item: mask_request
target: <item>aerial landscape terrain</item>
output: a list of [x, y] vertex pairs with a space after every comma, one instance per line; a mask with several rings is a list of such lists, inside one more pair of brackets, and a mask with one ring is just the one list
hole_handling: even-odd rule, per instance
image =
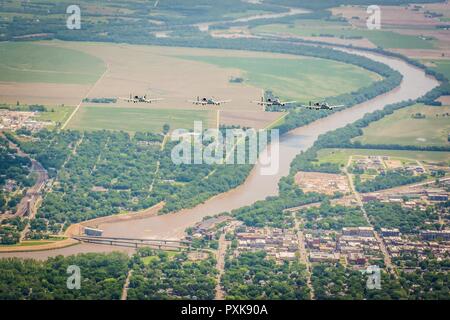
[[23, 1], [7, 0], [0, 3], [0, 300], [450, 300], [450, 2], [442, 0], [322, 0], [246, 0], [78, 1], [58, 0]]

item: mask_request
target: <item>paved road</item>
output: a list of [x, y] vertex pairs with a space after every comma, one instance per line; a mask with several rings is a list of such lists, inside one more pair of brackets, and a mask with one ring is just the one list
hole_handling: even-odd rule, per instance
[[307, 280], [307, 285], [310, 290], [310, 298], [312, 301], [315, 297], [314, 289], [312, 284], [311, 277], [312, 270], [305, 244], [304, 235], [304, 234], [300, 227], [300, 219], [297, 218], [295, 212], [293, 212], [292, 215], [294, 219], [295, 223], [295, 229], [297, 230], [297, 234], [299, 251], [299, 258], [300, 262], [306, 266]]
[[221, 278], [224, 272], [225, 262], [225, 256], [228, 244], [226, 240], [225, 239], [225, 233], [222, 233], [219, 239], [219, 246], [217, 252], [217, 261], [216, 268], [219, 272], [218, 271], [217, 282], [215, 292], [215, 300], [224, 300], [225, 293], [224, 292], [220, 282], [221, 282]]
[[[354, 195], [358, 205], [360, 208], [368, 224], [372, 227], [374, 227], [371, 222], [365, 209], [362, 201], [359, 192], [357, 192], [355, 187], [353, 181], [352, 175], [347, 171], [352, 161], [352, 156], [350, 156], [347, 164], [344, 171], [347, 176], [351, 190]], [[383, 240], [374, 228], [374, 235], [384, 256], [384, 262], [386, 266], [388, 271], [396, 276], [397, 276], [396, 268], [392, 261], [388, 251], [385, 245]]]

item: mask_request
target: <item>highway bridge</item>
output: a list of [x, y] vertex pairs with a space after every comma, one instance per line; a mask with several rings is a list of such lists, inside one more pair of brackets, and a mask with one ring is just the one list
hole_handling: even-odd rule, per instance
[[111, 237], [93, 236], [73, 236], [72, 238], [79, 241], [88, 243], [127, 247], [135, 248], [144, 247], [149, 247], [161, 250], [176, 250], [180, 251], [184, 249], [191, 249], [191, 241], [176, 240], [154, 239], [148, 239], [126, 238]]

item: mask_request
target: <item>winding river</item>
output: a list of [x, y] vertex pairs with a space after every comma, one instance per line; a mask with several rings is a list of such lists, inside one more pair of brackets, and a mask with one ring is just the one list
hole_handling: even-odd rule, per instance
[[207, 32], [211, 26], [223, 23], [234, 23], [247, 22], [255, 20], [266, 19], [273, 19], [280, 18], [293, 15], [309, 13], [310, 11], [305, 9], [295, 8], [288, 8], [287, 7], [288, 11], [279, 13], [265, 13], [244, 17], [229, 21], [224, 21], [206, 22], [193, 25], [203, 32]]
[[[280, 164], [278, 174], [269, 176], [260, 174], [260, 165], [255, 165], [245, 183], [235, 189], [212, 198], [205, 202], [191, 209], [186, 209], [175, 213], [159, 216], [155, 216], [139, 220], [135, 220], [105, 224], [98, 226], [104, 230], [104, 236], [144, 238], [154, 238], [177, 239], [182, 237], [185, 229], [200, 221], [206, 216], [217, 214], [251, 204], [255, 202], [277, 194], [278, 182], [282, 176], [286, 176], [289, 172], [290, 163], [296, 155], [312, 146], [318, 136], [332, 130], [342, 127], [359, 119], [366, 113], [381, 109], [388, 104], [399, 102], [404, 100], [417, 98], [439, 85], [438, 81], [433, 78], [426, 76], [424, 71], [409, 64], [402, 60], [368, 52], [355, 50], [344, 50], [350, 53], [357, 54], [385, 64], [398, 71], [403, 75], [403, 79], [399, 87], [385, 94], [363, 103], [336, 113], [305, 126], [293, 130], [281, 137], [279, 146]], [[1, 253], [0, 257], [13, 256], [42, 259], [60, 254], [67, 255], [84, 252], [102, 252], [116, 250], [131, 251], [131, 249], [89, 244], [80, 244], [75, 246], [48, 251], [11, 253]]]

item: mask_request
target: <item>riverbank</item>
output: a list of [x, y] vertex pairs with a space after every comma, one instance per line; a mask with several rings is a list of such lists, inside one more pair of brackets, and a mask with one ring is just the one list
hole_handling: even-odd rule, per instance
[[73, 236], [78, 236], [83, 234], [83, 229], [86, 227], [96, 228], [104, 224], [138, 220], [151, 217], [158, 214], [159, 211], [165, 206], [165, 202], [161, 202], [152, 207], [138, 212], [130, 212], [109, 216], [101, 217], [97, 218], [74, 224], [68, 227], [64, 234], [65, 239], [48, 243], [43, 243], [41, 246], [34, 243], [31, 245], [0, 246], [0, 253], [29, 252], [61, 249], [80, 244], [79, 241], [72, 239]]

